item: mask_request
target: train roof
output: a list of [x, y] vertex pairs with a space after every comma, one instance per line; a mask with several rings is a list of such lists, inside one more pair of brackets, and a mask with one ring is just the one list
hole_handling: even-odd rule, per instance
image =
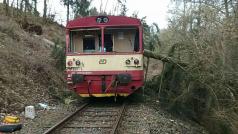
[[[140, 20], [135, 18], [123, 16], [92, 16], [88, 17], [78, 18], [77, 19], [69, 21], [66, 26], [67, 29], [81, 28], [92, 27], [110, 26], [140, 26], [141, 24]], [[108, 22], [103, 23], [99, 23], [97, 22], [97, 18], [101, 18], [99, 17], [104, 17], [108, 18]]]

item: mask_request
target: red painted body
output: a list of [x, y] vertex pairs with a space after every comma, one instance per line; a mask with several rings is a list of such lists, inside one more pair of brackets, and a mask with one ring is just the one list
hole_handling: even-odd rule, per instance
[[[135, 54], [143, 54], [142, 37], [143, 39], [142, 32], [142, 26], [140, 20], [133, 18], [122, 16], [107, 16], [110, 20], [106, 23], [97, 23], [95, 19], [99, 16], [91, 16], [93, 17], [88, 17], [76, 19], [68, 22], [66, 28], [66, 56], [75, 56], [88, 55], [86, 56], [95, 55], [126, 55], [129, 57]], [[144, 71], [136, 69], [134, 70], [113, 71], [109, 70], [99, 71], [73, 71], [71, 68], [66, 69], [67, 78], [67, 82], [69, 89], [73, 90], [79, 94], [103, 94], [116, 93], [131, 94], [137, 89], [143, 86], [144, 82]], [[102, 37], [102, 48], [104, 48], [104, 29], [108, 27], [118, 27], [116, 28], [124, 27], [128, 27], [133, 26], [139, 29], [139, 52], [128, 52], [122, 53], [124, 52], [117, 53], [113, 52], [107, 53], [109, 52], [98, 52], [90, 54], [88, 53], [73, 53], [69, 51], [69, 34], [70, 30], [84, 28], [100, 28]], [[118, 84], [118, 85], [114, 87], [110, 85], [114, 82], [115, 85], [115, 78], [117, 74], [122, 74], [126, 73], [131, 75], [132, 80], [130, 83], [123, 85]], [[80, 83], [73, 85], [72, 80], [72, 74], [80, 74], [84, 75], [84, 81]], [[104, 83], [106, 90], [102, 88]]]
[[[82, 83], [78, 83], [80, 84], [73, 85], [70, 83], [68, 83], [70, 89], [80, 94], [94, 94], [111, 93], [115, 93], [115, 91], [118, 93], [126, 93], [130, 94], [134, 92], [137, 89], [143, 86], [143, 82], [144, 72], [142, 71], [127, 71], [126, 73], [129, 73], [132, 77], [132, 82], [126, 85], [118, 85], [116, 88], [110, 87], [110, 83], [115, 79], [115, 75], [120, 73], [124, 73], [126, 72], [124, 71], [100, 71], [86, 72], [82, 72], [68, 71], [67, 74], [77, 73], [78, 74], [82, 74], [85, 76], [84, 80], [86, 80]], [[102, 92], [102, 76], [105, 76], [105, 80], [107, 89], [105, 92]], [[68, 81], [70, 82], [71, 81], [71, 77], [68, 77], [67, 80]]]

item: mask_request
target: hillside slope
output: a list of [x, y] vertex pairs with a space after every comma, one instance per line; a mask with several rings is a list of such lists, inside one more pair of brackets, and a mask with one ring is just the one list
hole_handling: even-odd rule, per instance
[[63, 74], [63, 71], [59, 71], [56, 67], [56, 61], [51, 57], [52, 48], [46, 43], [44, 36], [52, 40], [60, 40], [60, 42], [64, 42], [64, 29], [56, 24], [43, 25], [43, 35], [39, 36], [35, 36], [34, 34], [24, 31], [15, 19], [2, 15], [0, 15], [0, 108], [1, 112], [7, 112], [15, 110], [23, 110], [24, 106], [33, 104], [41, 102], [49, 102], [51, 98], [50, 91], [57, 91], [65, 89]]

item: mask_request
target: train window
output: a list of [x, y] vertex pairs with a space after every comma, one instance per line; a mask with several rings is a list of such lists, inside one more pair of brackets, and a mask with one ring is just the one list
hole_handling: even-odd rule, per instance
[[89, 53], [98, 52], [99, 50], [99, 46], [100, 40], [99, 36], [98, 36], [101, 32], [99, 28], [92, 28], [90, 29], [78, 29], [70, 31], [70, 39], [69, 52], [78, 53]]
[[[121, 27], [115, 28], [111, 27], [109, 28], [105, 28], [104, 37], [104, 49], [103, 47], [104, 52], [138, 52], [139, 50], [139, 32], [138, 28], [132, 27], [127, 27], [123, 28]], [[101, 32], [100, 28], [94, 28], [89, 29], [81, 29], [71, 30], [70, 33], [70, 39], [69, 52], [78, 53], [87, 53], [102, 52], [101, 37]]]
[[104, 43], [105, 51], [108, 52], [112, 52], [113, 50], [113, 46], [112, 35], [110, 34], [105, 34], [104, 37]]
[[88, 38], [83, 38], [83, 52], [91, 52], [95, 51], [95, 38], [94, 37], [90, 37]]
[[104, 41], [105, 39], [105, 45], [104, 45], [107, 51], [122, 52], [138, 52], [139, 50], [139, 32], [138, 28], [130, 27], [126, 27], [124, 28], [106, 28], [105, 32], [105, 36]]
[[[105, 34], [104, 37], [104, 52], [113, 52], [113, 42], [112, 35], [110, 34]], [[101, 34], [98, 35], [99, 39], [99, 50], [101, 53]]]
[[137, 29], [135, 36], [134, 49], [134, 51], [138, 52], [139, 50], [139, 31]]

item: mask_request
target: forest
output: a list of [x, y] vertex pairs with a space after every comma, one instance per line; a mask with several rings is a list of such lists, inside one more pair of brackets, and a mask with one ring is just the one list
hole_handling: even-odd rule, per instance
[[[190, 119], [198, 123], [207, 128], [210, 133], [219, 134], [227, 134], [238, 133], [238, 41], [238, 1], [234, 0], [170, 0], [169, 11], [168, 26], [164, 29], [160, 29], [157, 23], [147, 24], [146, 17], [138, 18], [139, 11], [129, 16], [140, 19], [144, 28], [144, 36], [145, 56], [146, 62], [144, 63], [146, 68], [151, 58], [162, 60], [162, 73], [146, 81], [144, 91], [150, 96], [159, 100], [164, 108], [171, 112]], [[118, 6], [110, 12], [106, 12], [102, 7], [99, 9], [92, 7], [91, 0], [60, 0], [59, 2], [67, 8], [66, 21], [79, 17], [98, 15], [115, 15], [128, 16], [127, 0], [117, 0]], [[31, 15], [41, 16], [37, 6], [38, 0], [3, 0], [3, 4], [6, 16], [10, 16], [21, 19], [23, 25]], [[46, 25], [49, 23], [57, 23], [55, 19], [56, 14], [48, 12], [48, 0], [44, 0], [44, 8], [42, 12], [42, 23]], [[56, 66], [65, 64], [64, 50], [63, 43], [62, 47], [55, 47], [52, 55], [57, 61]], [[12, 7], [16, 8], [13, 11]], [[65, 68], [59, 68], [62, 70]]]

